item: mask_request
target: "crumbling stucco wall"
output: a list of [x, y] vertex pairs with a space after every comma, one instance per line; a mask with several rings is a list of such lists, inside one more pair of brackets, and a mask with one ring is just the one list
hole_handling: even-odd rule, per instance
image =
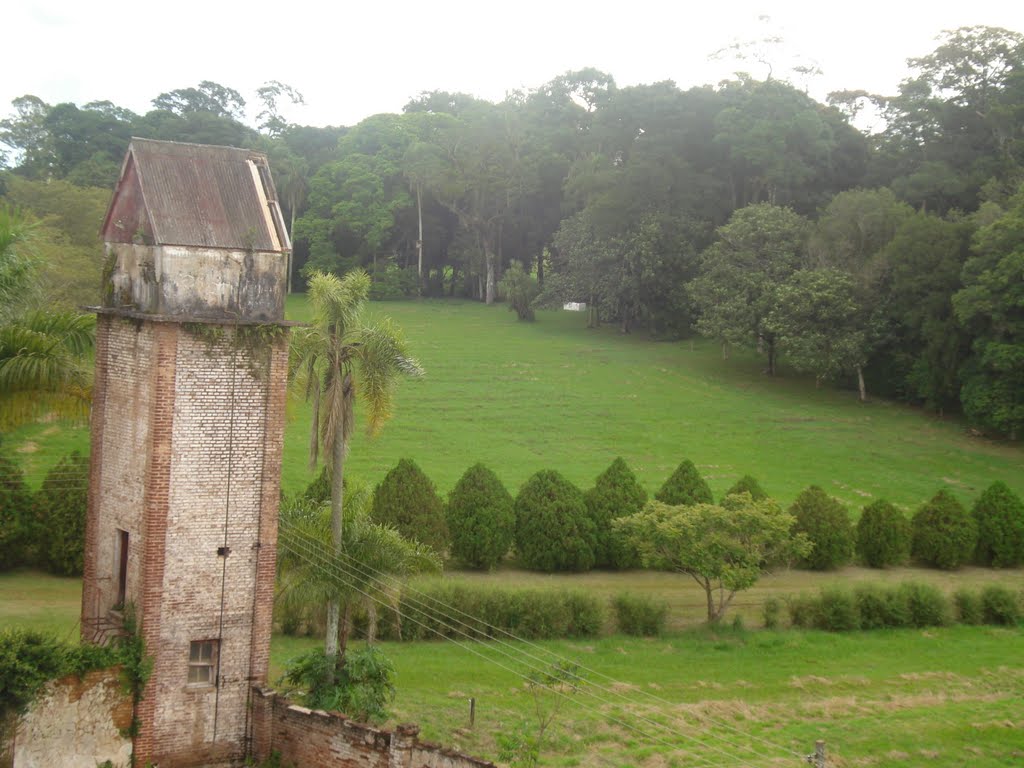
[[128, 766], [132, 750], [131, 739], [126, 734], [132, 720], [132, 698], [122, 687], [117, 668], [91, 672], [81, 679], [76, 676], [70, 676], [48, 684], [18, 725], [14, 749], [14, 768], [94, 768], [108, 759], [115, 766]]
[[249, 321], [272, 322], [283, 320], [287, 258], [282, 253], [164, 245], [160, 246], [108, 242], [108, 264], [104, 279], [104, 306], [121, 307], [155, 315], [222, 320], [244, 319]]

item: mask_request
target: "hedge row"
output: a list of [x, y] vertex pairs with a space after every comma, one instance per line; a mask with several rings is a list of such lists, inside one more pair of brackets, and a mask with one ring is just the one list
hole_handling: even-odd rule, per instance
[[[951, 599], [933, 586], [916, 583], [906, 583], [895, 586], [861, 585], [852, 589], [831, 588], [821, 590], [818, 595], [801, 595], [786, 600], [791, 625], [795, 627], [839, 631], [941, 626], [953, 623], [972, 624], [1017, 625], [1022, 619], [1022, 596], [1003, 586], [991, 585], [979, 591], [958, 590]], [[777, 626], [779, 605], [777, 600], [768, 600], [763, 608], [766, 627]]]

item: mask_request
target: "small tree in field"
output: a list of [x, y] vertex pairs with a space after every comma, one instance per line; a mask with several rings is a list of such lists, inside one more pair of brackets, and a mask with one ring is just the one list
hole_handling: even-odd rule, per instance
[[767, 499], [768, 495], [763, 489], [755, 478], [750, 475], [745, 475], [726, 491], [725, 496], [747, 493], [756, 501]]
[[975, 502], [972, 513], [978, 527], [977, 559], [980, 564], [998, 567], [1015, 567], [1024, 562], [1024, 503], [1004, 482], [994, 482]]
[[479, 463], [468, 469], [449, 493], [447, 508], [447, 523], [451, 541], [451, 555], [472, 568], [489, 569], [498, 564], [508, 551], [512, 543], [515, 524], [515, 516], [512, 498], [493, 471]]
[[684, 460], [666, 481], [655, 495], [655, 499], [664, 504], [673, 505], [713, 504], [713, 498], [711, 490], [694, 465], [691, 460]]
[[916, 512], [912, 520], [912, 555], [923, 564], [947, 570], [955, 570], [970, 560], [974, 553], [977, 540], [977, 526], [975, 521], [955, 497], [945, 490], [941, 490]]
[[806, 555], [811, 546], [805, 535], [793, 532], [795, 519], [770, 500], [754, 501], [748, 493], [726, 497], [720, 506], [705, 504], [675, 507], [652, 501], [638, 514], [618, 519], [613, 524], [637, 547], [645, 567], [687, 574], [700, 584], [706, 595], [708, 623], [719, 622], [735, 594], [752, 587], [767, 568]]
[[882, 568], [903, 563], [909, 558], [911, 542], [911, 527], [910, 522], [899, 509], [887, 501], [879, 500], [865, 507], [856, 528], [856, 551], [863, 563], [874, 568]]
[[524, 485], [516, 498], [514, 507], [516, 516], [515, 548], [525, 567], [542, 571], [584, 571], [590, 569], [594, 562], [595, 533], [593, 523], [588, 515], [582, 492], [556, 471], [546, 470], [535, 473]]
[[536, 318], [532, 304], [539, 294], [540, 290], [535, 280], [525, 271], [521, 262], [513, 260], [499, 283], [499, 288], [506, 297], [510, 311], [515, 311], [519, 320], [526, 321], [532, 321]]
[[403, 536], [429, 546], [439, 553], [444, 553], [447, 547], [448, 534], [445, 519], [443, 502], [437, 493], [433, 483], [412, 459], [401, 459], [397, 465], [390, 470], [374, 491], [370, 517], [376, 522], [395, 527]]
[[586, 492], [585, 496], [588, 512], [595, 525], [597, 542], [595, 554], [596, 560], [595, 565], [599, 567], [610, 566], [618, 568], [634, 567], [638, 563], [634, 550], [613, 534], [611, 523], [614, 519], [639, 512], [647, 502], [647, 494], [623, 459], [619, 456], [596, 480], [595, 487]]
[[852, 526], [846, 508], [837, 500], [829, 496], [819, 486], [810, 486], [799, 494], [789, 511], [796, 519], [795, 530], [806, 534], [814, 548], [802, 558], [801, 565], [812, 570], [832, 570], [847, 564], [852, 557], [854, 539]]

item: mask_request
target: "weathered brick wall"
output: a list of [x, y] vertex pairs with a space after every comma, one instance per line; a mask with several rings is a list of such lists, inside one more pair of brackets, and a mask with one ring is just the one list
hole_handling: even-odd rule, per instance
[[[272, 342], [234, 342], [236, 328], [210, 325], [205, 332], [178, 323], [136, 320], [101, 314], [98, 325], [96, 403], [93, 426], [92, 479], [83, 601], [83, 633], [87, 636], [108, 617], [117, 595], [116, 529], [129, 531], [127, 597], [136, 607], [145, 643], [155, 665], [138, 711], [141, 727], [136, 743], [137, 756], [169, 768], [237, 760], [245, 754], [251, 729], [247, 709], [249, 684], [266, 680], [270, 638], [288, 343], [283, 333]], [[219, 685], [188, 685], [189, 646], [192, 641], [219, 639]]]
[[137, 603], [141, 590], [144, 539], [141, 512], [144, 504], [147, 466], [150, 455], [154, 366], [154, 325], [101, 314], [97, 319], [95, 384], [92, 419], [89, 511], [87, 521], [83, 591], [82, 632], [87, 640], [103, 640], [92, 635], [96, 625], [88, 620], [104, 619], [117, 600], [116, 529], [129, 531], [129, 566], [127, 578], [127, 595]]
[[[194, 763], [196, 750], [202, 748], [210, 759], [240, 758], [246, 752], [248, 692], [252, 680], [265, 681], [270, 622], [262, 619], [273, 599], [273, 522], [277, 514], [283, 398], [285, 341], [282, 337], [274, 348], [262, 343], [235, 342], [233, 329], [225, 327], [222, 339], [202, 338], [181, 327], [177, 340], [167, 524], [160, 606], [160, 631], [149, 646], [156, 648], [156, 674], [146, 693], [154, 698], [151, 756], [164, 768]], [[219, 638], [219, 680], [216, 686], [187, 684], [190, 642]]]
[[119, 669], [92, 671], [83, 678], [72, 676], [49, 683], [33, 703], [29, 711], [18, 723], [14, 752], [14, 768], [92, 768], [109, 759], [114, 765], [129, 765], [132, 748], [131, 740], [122, 734], [132, 721], [132, 700], [120, 684]]
[[255, 690], [253, 699], [254, 753], [257, 759], [265, 759], [275, 752], [279, 753], [283, 765], [305, 768], [494, 768], [494, 764], [418, 740], [418, 726], [403, 725], [391, 731], [351, 721], [340, 714], [312, 710], [292, 704], [272, 691]]

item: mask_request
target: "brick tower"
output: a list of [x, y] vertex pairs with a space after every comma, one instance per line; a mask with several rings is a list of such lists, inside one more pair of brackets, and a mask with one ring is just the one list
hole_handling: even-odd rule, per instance
[[96, 352], [91, 441], [91, 465], [81, 624], [84, 638], [101, 642], [121, 628], [126, 611], [133, 610], [154, 669], [137, 708], [136, 764], [171, 768], [239, 763], [247, 754], [252, 736], [248, 705], [251, 687], [266, 680], [271, 625], [287, 360], [287, 330], [283, 318], [288, 240], [265, 155], [243, 149], [132, 139], [101, 233], [107, 246], [102, 305], [97, 307]]

